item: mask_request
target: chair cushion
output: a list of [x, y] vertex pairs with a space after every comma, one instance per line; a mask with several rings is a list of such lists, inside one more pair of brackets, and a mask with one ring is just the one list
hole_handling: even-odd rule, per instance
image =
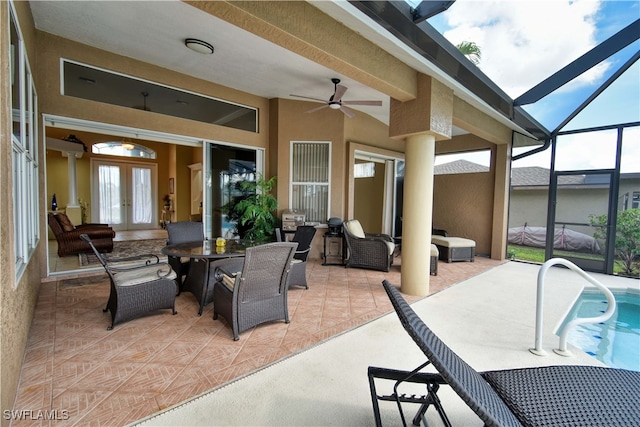
[[359, 221], [357, 220], [352, 220], [345, 222], [344, 226], [347, 227], [348, 231], [353, 235], [358, 238], [363, 238], [365, 237], [365, 233]]
[[430, 256], [439, 256], [439, 252], [437, 246], [435, 244], [431, 244], [431, 247]]
[[233, 291], [235, 284], [236, 277], [239, 273], [240, 272], [230, 275], [232, 276], [223, 273], [222, 276], [220, 283], [222, 283], [228, 290]]
[[160, 277], [157, 273], [163, 274], [167, 273], [169, 266], [165, 264], [153, 265], [127, 270], [119, 271], [114, 274], [114, 278], [117, 286], [131, 286], [161, 279], [166, 279], [173, 280], [177, 278], [176, 272], [172, 269], [169, 275]]
[[432, 235], [432, 243], [442, 246], [452, 248], [466, 248], [475, 247], [476, 245], [475, 241], [469, 239], [457, 237], [445, 237], [437, 235]]
[[64, 231], [71, 231], [75, 230], [75, 227], [71, 222], [66, 214], [63, 213], [59, 213], [55, 215], [55, 216]]
[[397, 245], [393, 242], [385, 241], [386, 245], [387, 244], [389, 252], [389, 255], [391, 255], [395, 252], [396, 246]]

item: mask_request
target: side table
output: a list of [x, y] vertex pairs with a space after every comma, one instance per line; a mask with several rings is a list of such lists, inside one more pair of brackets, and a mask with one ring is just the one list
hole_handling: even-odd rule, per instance
[[345, 265], [346, 257], [346, 242], [342, 233], [330, 233], [328, 232], [323, 235], [323, 265]]

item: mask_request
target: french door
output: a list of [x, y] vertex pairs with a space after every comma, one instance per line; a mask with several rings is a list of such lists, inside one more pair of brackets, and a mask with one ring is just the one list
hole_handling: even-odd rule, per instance
[[91, 165], [92, 171], [92, 199], [91, 214], [92, 222], [107, 223], [116, 231], [155, 228], [157, 223], [156, 201], [157, 175], [157, 165], [145, 163], [121, 162], [114, 162], [92, 159]]

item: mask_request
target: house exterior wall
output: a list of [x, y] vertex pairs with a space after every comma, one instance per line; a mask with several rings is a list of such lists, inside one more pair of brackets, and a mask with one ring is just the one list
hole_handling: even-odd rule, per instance
[[[33, 321], [38, 322], [42, 334], [52, 332], [47, 326], [51, 319], [33, 319], [39, 291], [41, 275], [46, 271], [46, 232], [44, 217], [40, 226], [41, 238], [34, 254], [19, 282], [15, 281], [14, 222], [13, 214], [12, 141], [11, 89], [10, 85], [8, 55], [10, 41], [5, 24], [9, 22], [9, 4], [4, 1], [0, 3], [0, 20], [3, 24], [0, 33], [0, 98], [1, 102], [0, 115], [0, 246], [0, 336], [0, 410], [11, 409], [13, 405], [28, 336]], [[36, 67], [36, 36], [28, 2], [14, 2], [17, 16], [31, 67]], [[44, 171], [42, 141], [39, 142], [40, 170]], [[9, 426], [9, 420], [2, 416], [1, 427]], [[40, 175], [40, 186], [44, 187], [44, 174]], [[41, 196], [41, 206], [46, 206], [44, 196]], [[43, 372], [48, 368], [43, 365]], [[47, 300], [39, 303], [46, 304]]]

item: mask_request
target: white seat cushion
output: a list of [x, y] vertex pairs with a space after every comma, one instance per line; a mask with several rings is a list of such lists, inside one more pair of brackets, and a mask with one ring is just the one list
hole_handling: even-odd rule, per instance
[[476, 245], [475, 241], [469, 239], [457, 237], [447, 237], [436, 235], [432, 235], [432, 243], [438, 245], [445, 247], [454, 248], [466, 248], [475, 247]]
[[238, 271], [237, 273], [233, 274], [230, 276], [226, 274], [223, 274], [222, 277], [221, 282], [225, 287], [231, 291], [233, 291], [234, 287], [235, 287], [236, 277], [239, 273]]
[[436, 245], [432, 243], [431, 246], [430, 256], [439, 256], [439, 252], [437, 247]]
[[[175, 280], [177, 276], [175, 272], [167, 264], [162, 264], [160, 265], [152, 265], [128, 270], [118, 271], [113, 275], [117, 286], [130, 286], [161, 279]], [[167, 276], [163, 276], [168, 273], [170, 273]]]

